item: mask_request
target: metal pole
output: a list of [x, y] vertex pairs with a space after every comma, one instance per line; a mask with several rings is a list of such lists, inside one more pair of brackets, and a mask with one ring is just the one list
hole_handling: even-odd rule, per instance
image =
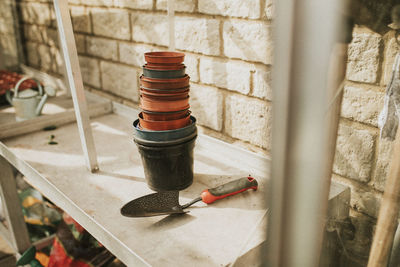
[[3, 201], [4, 213], [8, 224], [7, 228], [10, 233], [10, 240], [8, 240], [16, 251], [21, 254], [27, 250], [31, 245], [26, 225], [22, 211], [21, 206], [20, 200], [18, 196], [15, 180], [11, 165], [4, 157], [0, 156], [0, 194]]
[[60, 38], [60, 45], [64, 57], [64, 61], [73, 102], [82, 146], [87, 166], [92, 173], [98, 170], [98, 166], [96, 152], [89, 119], [86, 100], [84, 92], [84, 88], [80, 69], [74, 35], [67, 0], [54, 0], [54, 5]]
[[271, 210], [271, 215], [268, 227], [268, 242], [269, 246], [266, 260], [267, 266], [318, 266], [321, 248], [329, 190], [329, 183], [326, 171], [329, 150], [328, 123], [326, 119], [328, 73], [333, 46], [336, 40], [337, 27], [339, 18], [336, 12], [342, 4], [338, 1], [302, 0], [284, 0], [276, 2], [275, 39], [274, 47], [275, 51], [273, 86], [274, 94], [273, 109], [272, 179], [269, 188], [269, 202]]
[[375, 232], [368, 262], [368, 267], [372, 267], [387, 266], [388, 260], [392, 246], [397, 225], [397, 219], [399, 215], [400, 203], [400, 163], [399, 165], [400, 157], [400, 126], [397, 130], [396, 138], [393, 145], [393, 149], [389, 172], [387, 178], [384, 192], [382, 200]]
[[174, 51], [175, 49], [175, 24], [174, 15], [175, 11], [174, 0], [168, 0], [167, 5], [168, 15], [169, 33], [169, 49], [170, 51]]

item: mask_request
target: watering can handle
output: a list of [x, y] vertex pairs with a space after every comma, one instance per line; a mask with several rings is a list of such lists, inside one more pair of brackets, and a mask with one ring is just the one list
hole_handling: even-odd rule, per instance
[[20, 79], [15, 86], [14, 91], [14, 97], [18, 97], [18, 90], [20, 85], [25, 81], [29, 79], [31, 79], [35, 81], [37, 83], [39, 91], [39, 95], [42, 96], [44, 93], [43, 89], [41, 85], [40, 81], [39, 81], [33, 77], [27, 76]]

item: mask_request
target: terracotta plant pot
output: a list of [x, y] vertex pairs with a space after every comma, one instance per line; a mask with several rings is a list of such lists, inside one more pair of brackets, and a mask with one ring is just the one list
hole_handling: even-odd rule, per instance
[[180, 95], [162, 96], [158, 96], [142, 94], [140, 95], [141, 99], [142, 100], [157, 101], [161, 102], [168, 101], [177, 101], [186, 99], [189, 96], [187, 95]]
[[191, 114], [191, 112], [187, 109], [184, 110], [175, 112], [152, 112], [144, 110], [142, 112], [143, 119], [153, 121], [160, 121], [175, 120], [183, 118]]
[[183, 76], [185, 77], [174, 79], [153, 79], [145, 77], [142, 75], [140, 78], [140, 82], [142, 86], [147, 88], [154, 89], [176, 89], [185, 87], [189, 86], [189, 82], [190, 78], [188, 75]]
[[189, 94], [190, 89], [179, 91], [173, 91], [164, 93], [166, 92], [164, 91], [155, 91], [157, 92], [148, 91], [140, 89], [140, 93], [143, 95], [151, 96], [156, 97], [187, 97]]
[[168, 70], [160, 69], [149, 69], [143, 66], [143, 76], [146, 77], [156, 79], [172, 79], [181, 78], [185, 76], [185, 68], [179, 69], [166, 69]]
[[152, 64], [160, 64], [158, 63], [165, 64], [181, 64], [184, 60], [185, 53], [175, 52], [161, 51], [163, 52], [148, 52], [144, 54], [146, 62]]
[[190, 87], [188, 85], [187, 87], [174, 89], [152, 89], [144, 87], [140, 87], [140, 91], [143, 92], [145, 92], [151, 94], [176, 94], [184, 92], [188, 90], [189, 90]]
[[157, 98], [151, 99], [142, 96], [140, 97], [141, 109], [154, 112], [168, 112], [184, 110], [189, 108], [189, 97], [173, 100], [166, 100]]
[[185, 65], [183, 64], [174, 65], [170, 65], [152, 64], [146, 64], [142, 67], [149, 69], [156, 70], [177, 70], [185, 68]]
[[145, 120], [142, 113], [139, 113], [139, 120], [140, 126], [144, 129], [157, 131], [172, 130], [182, 128], [190, 124], [190, 114], [182, 118], [176, 119], [175, 120], [161, 121]]

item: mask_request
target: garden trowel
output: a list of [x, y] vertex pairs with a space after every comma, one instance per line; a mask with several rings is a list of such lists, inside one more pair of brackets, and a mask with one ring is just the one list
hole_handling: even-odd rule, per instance
[[128, 217], [147, 217], [160, 215], [177, 214], [187, 213], [183, 210], [197, 202], [202, 201], [207, 204], [210, 204], [217, 200], [240, 193], [249, 189], [258, 189], [258, 182], [252, 177], [243, 177], [211, 189], [207, 189], [203, 190], [199, 197], [184, 205], [179, 205], [179, 191], [167, 191], [154, 193], [133, 200], [124, 205], [121, 209], [121, 214]]

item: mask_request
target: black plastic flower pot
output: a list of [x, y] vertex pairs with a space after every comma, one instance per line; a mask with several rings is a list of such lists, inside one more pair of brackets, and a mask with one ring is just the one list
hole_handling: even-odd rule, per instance
[[162, 146], [150, 146], [142, 144], [135, 139], [141, 157], [147, 184], [153, 191], [169, 191], [182, 190], [190, 186], [193, 181], [193, 166], [194, 160], [193, 155], [193, 151], [197, 135], [193, 135], [195, 136], [189, 140], [172, 145]]
[[182, 68], [183, 69], [171, 70], [160, 70], [150, 69], [143, 67], [143, 75], [146, 77], [156, 79], [170, 79], [181, 78], [185, 76], [185, 73], [186, 67]]
[[196, 119], [194, 116], [190, 116], [191, 122], [188, 126], [178, 129], [173, 130], [157, 131], [144, 130], [139, 128], [139, 119], [135, 120], [133, 124], [134, 132], [134, 138], [143, 141], [138, 141], [143, 144], [148, 145], [152, 145], [159, 144], [164, 141], [170, 141], [179, 140], [188, 136], [192, 135], [197, 130], [196, 123]]

